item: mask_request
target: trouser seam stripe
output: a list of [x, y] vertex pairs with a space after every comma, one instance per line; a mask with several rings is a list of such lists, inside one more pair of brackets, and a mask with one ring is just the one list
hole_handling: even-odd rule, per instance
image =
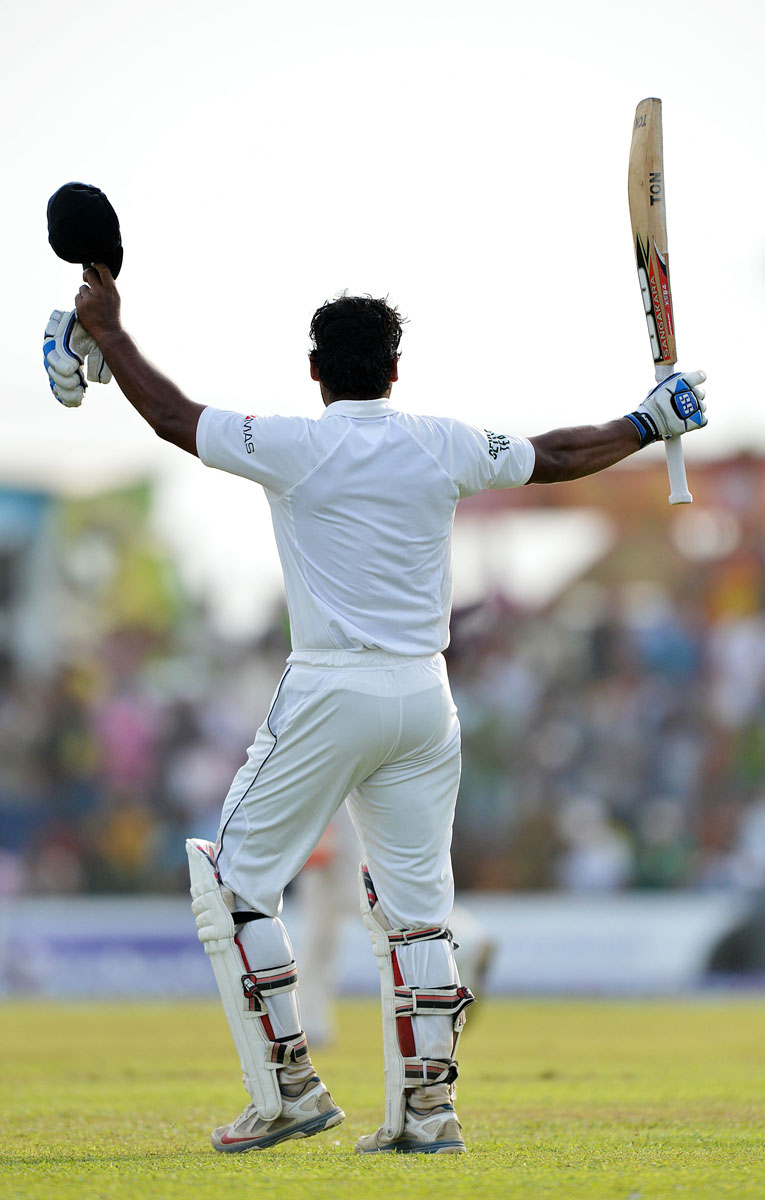
[[282, 688], [291, 669], [288, 666], [283, 675], [266, 719], [266, 723], [270, 733], [274, 738], [274, 743], [258, 768], [253, 778], [240, 799], [234, 807], [221, 831], [216, 859], [216, 866], [223, 848], [223, 839], [228, 825], [257, 781], [261, 772], [277, 747], [278, 738], [275, 732], [271, 729], [270, 720], [280, 696]]

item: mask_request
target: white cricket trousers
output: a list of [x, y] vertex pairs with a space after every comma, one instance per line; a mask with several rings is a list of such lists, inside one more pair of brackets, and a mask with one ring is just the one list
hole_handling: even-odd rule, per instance
[[218, 865], [223, 883], [255, 911], [274, 918], [281, 913], [283, 889], [304, 865], [339, 806], [346, 799], [383, 911], [394, 929], [446, 924], [454, 900], [450, 853], [452, 826], [460, 773], [460, 731], [443, 657], [409, 658], [381, 652], [304, 651], [293, 653], [268, 713], [225, 799], [217, 845]]

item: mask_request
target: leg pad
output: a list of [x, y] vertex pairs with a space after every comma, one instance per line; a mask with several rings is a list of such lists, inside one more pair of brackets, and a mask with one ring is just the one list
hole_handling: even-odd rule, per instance
[[[378, 901], [368, 869], [362, 864], [360, 872], [361, 914], [371, 939], [381, 975], [381, 991], [386, 1103], [384, 1134], [389, 1139], [400, 1138], [404, 1128], [407, 1089], [438, 1084], [452, 1085], [458, 1074], [455, 1052], [465, 1019], [465, 1009], [475, 1000], [469, 989], [460, 985], [453, 957], [451, 932], [441, 927], [400, 930], [391, 929]], [[409, 986], [405, 981], [400, 960], [407, 956], [411, 972], [413, 958], [417, 972], [429, 973], [427, 943], [446, 942], [446, 951], [431, 970], [451, 974], [453, 982], [429, 986]], [[442, 1035], [443, 1022], [434, 1022], [426, 1053], [419, 1053], [414, 1023], [415, 1019], [421, 1030], [431, 1025], [419, 1026], [420, 1018], [451, 1017], [447, 1035]]]
[[199, 937], [210, 959], [223, 1004], [224, 1010], [241, 1063], [245, 1086], [263, 1119], [268, 1120], [278, 1117], [283, 1108], [277, 1070], [292, 1063], [298, 1064], [309, 1058], [305, 1036], [301, 1032], [291, 1037], [274, 1037], [267, 1009], [266, 998], [296, 989], [297, 977], [294, 962], [264, 970], [253, 970], [244, 955], [232, 914], [233, 896], [222, 887], [215, 863], [214, 848], [211, 843], [197, 839], [188, 839], [186, 845], [190, 870], [192, 906]]

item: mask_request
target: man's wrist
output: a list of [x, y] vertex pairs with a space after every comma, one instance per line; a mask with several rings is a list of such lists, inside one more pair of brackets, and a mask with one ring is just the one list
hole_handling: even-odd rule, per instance
[[640, 449], [661, 439], [661, 435], [655, 422], [648, 412], [644, 410], [637, 410], [625, 415], [625, 419], [630, 422], [638, 435]]
[[94, 329], [90, 329], [84, 326], [89, 334], [94, 338], [98, 345], [103, 350], [107, 344], [114, 344], [120, 341], [128, 335], [119, 323]]

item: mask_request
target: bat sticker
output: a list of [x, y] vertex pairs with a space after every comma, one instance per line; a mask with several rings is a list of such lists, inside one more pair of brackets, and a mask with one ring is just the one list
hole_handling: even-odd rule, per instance
[[654, 241], [652, 251], [648, 242], [643, 242], [639, 234], [636, 237], [636, 254], [639, 278], [653, 356], [655, 363], [672, 361], [668, 340], [674, 333], [668, 270], [666, 262]]

